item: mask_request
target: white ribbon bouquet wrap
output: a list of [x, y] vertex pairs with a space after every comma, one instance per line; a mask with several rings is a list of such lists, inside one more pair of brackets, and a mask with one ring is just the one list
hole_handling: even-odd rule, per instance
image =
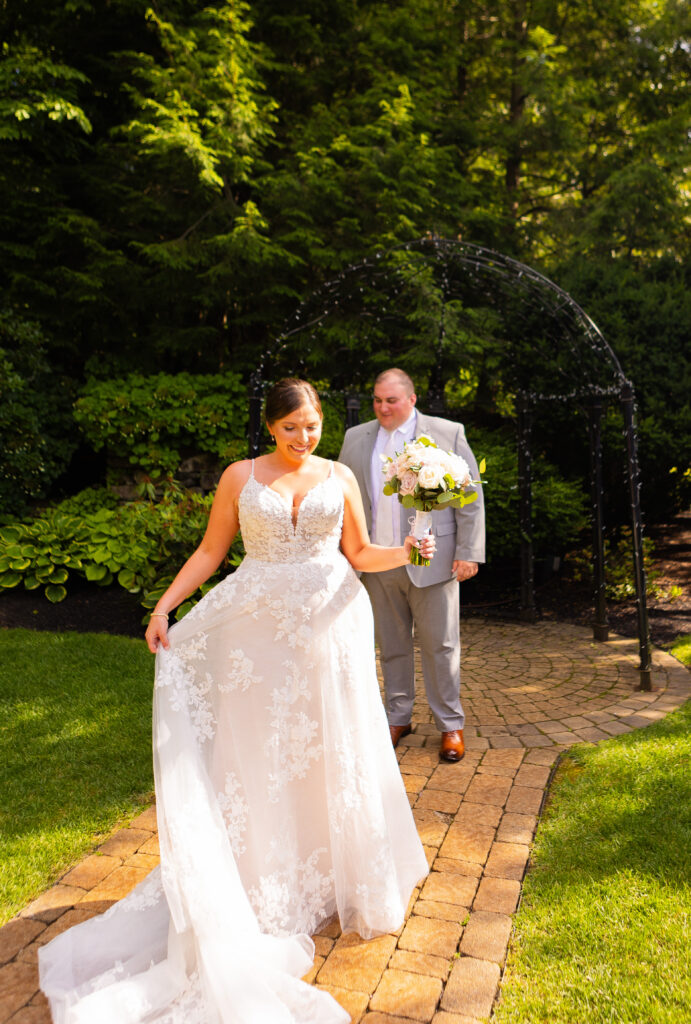
[[[392, 456], [383, 456], [384, 494], [389, 495], [397, 494], [399, 502], [406, 508], [415, 509], [415, 516], [410, 519], [412, 535], [419, 541], [432, 529], [432, 512], [445, 508], [461, 508], [477, 499], [476, 481], [471, 479], [469, 466], [462, 457], [452, 452], [441, 449], [432, 438], [426, 435], [422, 435], [413, 441], [405, 443], [402, 451]], [[422, 557], [418, 548], [413, 548], [410, 555], [410, 563], [427, 567], [431, 561]], [[480, 473], [484, 473], [484, 459], [479, 466]]]

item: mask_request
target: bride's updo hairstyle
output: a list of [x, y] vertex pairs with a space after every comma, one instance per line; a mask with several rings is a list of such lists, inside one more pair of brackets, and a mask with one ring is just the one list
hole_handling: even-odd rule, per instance
[[314, 387], [307, 381], [296, 378], [283, 378], [273, 385], [267, 395], [265, 405], [265, 418], [268, 425], [288, 416], [305, 404], [312, 405], [323, 420], [323, 415], [319, 397]]

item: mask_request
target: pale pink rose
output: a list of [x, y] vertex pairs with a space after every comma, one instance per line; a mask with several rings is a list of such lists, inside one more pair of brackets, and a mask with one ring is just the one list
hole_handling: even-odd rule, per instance
[[390, 460], [385, 464], [384, 469], [384, 476], [386, 482], [390, 482], [397, 474], [397, 467], [394, 461]]
[[405, 470], [400, 476], [400, 486], [399, 493], [402, 495], [411, 495], [414, 493], [417, 483], [417, 475], [410, 470]]
[[439, 487], [442, 483], [444, 475], [444, 467], [434, 464], [426, 464], [421, 467], [418, 476], [420, 486], [427, 489], [431, 489]]
[[407, 451], [407, 449], [398, 455], [395, 461], [397, 466], [399, 476], [404, 472], [408, 470], [415, 464], [416, 460], [415, 456]]

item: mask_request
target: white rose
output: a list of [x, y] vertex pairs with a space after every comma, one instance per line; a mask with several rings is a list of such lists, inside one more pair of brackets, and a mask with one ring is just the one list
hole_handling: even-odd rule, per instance
[[433, 489], [439, 487], [442, 483], [444, 475], [444, 470], [442, 466], [433, 464], [426, 464], [421, 467], [418, 476], [420, 486], [426, 489]]
[[469, 485], [471, 481], [469, 468], [467, 462], [461, 457], [454, 454], [449, 454], [449, 467], [448, 471], [458, 485], [464, 487]]

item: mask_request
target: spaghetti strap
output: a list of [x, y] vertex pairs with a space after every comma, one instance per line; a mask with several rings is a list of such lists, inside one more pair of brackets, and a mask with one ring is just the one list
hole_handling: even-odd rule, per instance
[[334, 471], [334, 464], [333, 460], [330, 460], [329, 466], [330, 464], [329, 472], [326, 479], [330, 479], [333, 475]]

